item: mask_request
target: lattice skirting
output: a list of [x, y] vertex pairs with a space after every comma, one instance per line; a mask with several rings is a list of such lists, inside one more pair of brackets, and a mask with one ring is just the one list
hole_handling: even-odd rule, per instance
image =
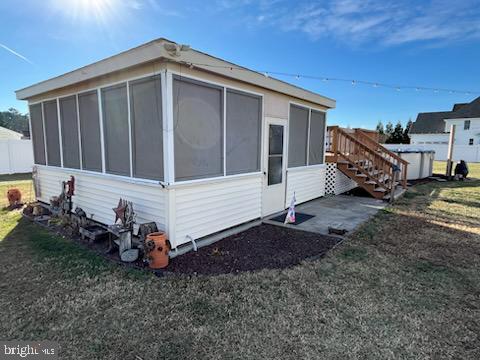
[[341, 194], [350, 190], [358, 186], [358, 184], [354, 181], [345, 175], [339, 170], [337, 168], [336, 163], [327, 163], [326, 174], [326, 181], [325, 188], [326, 194], [332, 194], [336, 195]]

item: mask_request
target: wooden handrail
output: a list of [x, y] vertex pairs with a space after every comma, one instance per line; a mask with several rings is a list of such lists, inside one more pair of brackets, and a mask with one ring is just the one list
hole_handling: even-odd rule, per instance
[[[333, 153], [335, 161], [340, 157], [343, 160], [349, 162], [370, 179], [374, 181], [377, 185], [393, 192], [395, 189], [396, 176], [399, 172], [399, 181], [405, 189], [407, 185], [407, 170], [408, 162], [384, 147], [364, 133], [360, 134], [359, 129], [352, 134], [349, 133], [337, 126], [329, 126], [328, 130], [330, 138], [329, 147], [329, 151]], [[369, 168], [373, 169], [373, 172], [365, 170], [360, 164], [361, 161], [366, 161]], [[388, 183], [385, 175], [388, 175]], [[381, 176], [377, 176], [381, 172]]]
[[[394, 170], [396, 167], [400, 174], [399, 180], [403, 188], [407, 188], [407, 170], [408, 162], [396, 154], [384, 147], [362, 131], [361, 129], [356, 129], [353, 134], [348, 133], [338, 126], [329, 126], [328, 129], [330, 137], [330, 150], [333, 154], [335, 159], [340, 155], [337, 144], [340, 143], [339, 136], [348, 137], [353, 144], [353, 142], [362, 148], [365, 156], [365, 154], [371, 152], [375, 153], [378, 157], [371, 157], [370, 160], [375, 159], [372, 163], [375, 167], [380, 166], [383, 171], [385, 167], [391, 170], [391, 184], [395, 182], [394, 176], [396, 172]], [[349, 149], [343, 148], [342, 151], [348, 151]], [[378, 160], [379, 156], [384, 162], [383, 164], [381, 160]], [[371, 177], [371, 174], [365, 174], [370, 177]], [[351, 159], [344, 159], [348, 161]]]
[[366, 141], [369, 142], [390, 156], [394, 158], [400, 162], [406, 165], [410, 164], [405, 160], [390, 150], [384, 147], [384, 146], [372, 139], [360, 129], [358, 129], [358, 133], [362, 135], [362, 139], [368, 140]]
[[398, 155], [372, 139], [366, 134], [360, 130], [358, 132], [362, 138], [362, 140], [365, 140], [375, 147], [377, 151], [382, 152], [384, 157], [391, 157], [397, 161], [396, 165], [398, 166], [401, 174], [400, 180], [402, 185], [402, 187], [406, 189], [407, 185], [407, 169], [409, 162], [405, 160]]
[[[333, 153], [353, 165], [358, 171], [366, 176], [378, 185], [386, 190], [392, 191], [394, 187], [393, 177], [394, 171], [394, 164], [379, 154], [350, 134], [344, 131], [340, 128], [337, 127], [333, 129], [333, 144], [336, 144], [332, 147]], [[374, 171], [366, 170], [360, 163], [360, 161], [365, 161], [369, 163], [367, 165]], [[388, 183], [387, 180], [386, 175], [388, 175]]]

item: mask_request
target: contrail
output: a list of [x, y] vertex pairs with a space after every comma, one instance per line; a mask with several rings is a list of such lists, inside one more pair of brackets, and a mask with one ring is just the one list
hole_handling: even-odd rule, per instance
[[0, 47], [1, 47], [7, 51], [20, 58], [29, 63], [33, 65], [33, 62], [29, 60], [29, 59], [15, 51], [5, 45], [1, 43], [0, 42]]

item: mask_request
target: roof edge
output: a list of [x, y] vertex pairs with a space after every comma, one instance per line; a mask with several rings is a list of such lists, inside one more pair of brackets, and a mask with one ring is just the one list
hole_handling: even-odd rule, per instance
[[125, 51], [66, 73], [15, 91], [17, 100], [27, 100], [32, 97], [54, 90], [92, 79], [148, 62], [162, 59], [178, 63], [195, 64], [195, 68], [214, 73], [230, 78], [248, 83], [314, 103], [332, 109], [337, 105], [335, 100], [278, 79], [273, 78], [249, 69], [213, 56], [194, 49], [189, 49], [185, 51], [167, 51], [164, 45], [170, 43], [179, 46], [179, 44], [164, 38], [159, 38]]

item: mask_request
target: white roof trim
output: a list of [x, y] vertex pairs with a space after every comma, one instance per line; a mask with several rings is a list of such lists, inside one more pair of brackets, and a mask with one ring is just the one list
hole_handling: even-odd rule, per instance
[[20, 139], [23, 137], [23, 134], [7, 128], [3, 127], [0, 126], [0, 133], [6, 134], [11, 136], [11, 138]]
[[[193, 49], [178, 52], [173, 54], [164, 48], [164, 44], [169, 43], [178, 44], [162, 38], [150, 42], [140, 46], [67, 73], [16, 91], [16, 97], [20, 100], [26, 100], [34, 96], [81, 82], [102, 76], [147, 62], [162, 59], [174, 62], [204, 64], [209, 66], [195, 65], [195, 68], [204, 70], [241, 81], [253, 84], [271, 90], [282, 93], [329, 108], [334, 108], [336, 104], [335, 100], [320, 95], [285, 82], [275, 79], [245, 68], [238, 70], [239, 66]], [[229, 66], [233, 67], [232, 71]]]

